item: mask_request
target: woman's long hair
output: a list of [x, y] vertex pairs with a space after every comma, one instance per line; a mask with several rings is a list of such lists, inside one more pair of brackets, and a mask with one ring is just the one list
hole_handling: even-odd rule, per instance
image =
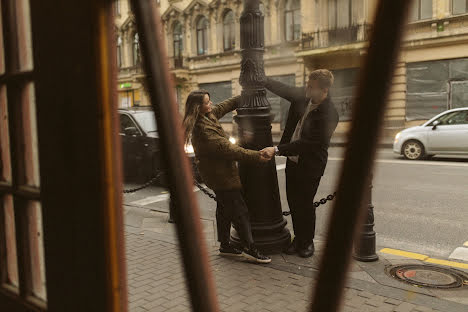
[[184, 134], [185, 144], [188, 144], [190, 142], [191, 136], [197, 120], [200, 114], [200, 108], [202, 105], [205, 94], [210, 95], [208, 91], [204, 90], [197, 90], [191, 92], [188, 97], [186, 101], [185, 108], [185, 114], [183, 120]]

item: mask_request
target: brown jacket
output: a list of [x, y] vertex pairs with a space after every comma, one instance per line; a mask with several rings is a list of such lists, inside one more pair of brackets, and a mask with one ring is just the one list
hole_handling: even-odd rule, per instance
[[237, 166], [236, 161], [260, 162], [260, 154], [258, 151], [248, 150], [230, 142], [228, 137], [221, 126], [218, 120], [229, 112], [237, 108], [240, 100], [240, 95], [224, 101], [213, 107], [212, 112], [206, 115], [199, 117], [192, 134], [192, 143], [197, 160], [198, 168], [201, 176], [206, 185], [214, 190], [233, 190], [242, 188]]

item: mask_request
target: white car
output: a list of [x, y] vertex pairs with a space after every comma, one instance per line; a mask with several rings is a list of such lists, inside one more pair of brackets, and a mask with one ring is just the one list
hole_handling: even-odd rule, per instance
[[468, 107], [462, 108], [452, 109], [439, 114], [423, 124], [419, 126], [412, 127], [399, 132], [395, 137], [393, 148], [394, 153], [401, 155], [410, 160], [415, 160], [429, 158], [437, 154], [456, 155], [468, 155]]

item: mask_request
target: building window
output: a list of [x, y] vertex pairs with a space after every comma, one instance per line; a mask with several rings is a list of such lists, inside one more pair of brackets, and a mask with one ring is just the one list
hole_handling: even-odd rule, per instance
[[466, 94], [468, 94], [468, 58], [459, 58], [461, 59], [444, 60], [410, 63], [407, 64], [406, 72], [407, 80], [406, 107], [406, 120], [427, 120], [448, 109], [465, 107], [467, 102]]
[[[200, 89], [207, 90], [210, 94], [210, 99], [214, 104], [218, 104], [223, 101], [227, 99], [232, 97], [232, 81], [225, 81], [223, 82], [219, 82], [200, 84], [199, 87]], [[220, 119], [220, 123], [231, 123], [233, 119], [233, 114], [230, 112]]]
[[230, 10], [229, 9], [224, 16], [223, 23], [223, 33], [224, 51], [234, 50], [235, 46], [235, 26], [234, 13]]
[[410, 21], [416, 21], [420, 20], [431, 19], [432, 17], [433, 12], [432, 5], [433, 0], [414, 0], [413, 2], [413, 6], [410, 13]]
[[338, 112], [340, 121], [347, 121], [351, 120], [352, 110], [353, 97], [356, 89], [358, 85], [358, 80], [359, 68], [347, 68], [343, 69], [332, 70], [335, 80], [334, 78], [334, 83], [330, 90], [330, 96]]
[[286, 4], [285, 13], [285, 37], [287, 41], [299, 40], [301, 35], [301, 19], [300, 4], [300, 0], [287, 0]]
[[[280, 123], [280, 129], [284, 131], [290, 106], [290, 102], [278, 96], [271, 92], [272, 91], [267, 90], [267, 94], [266, 95], [271, 107], [271, 113], [273, 117], [272, 123]], [[295, 74], [288, 74], [290, 75], [275, 76], [271, 76], [272, 79], [283, 83], [294, 88], [296, 79]]]
[[122, 41], [121, 36], [118, 36], [117, 41], [117, 63], [118, 67], [122, 67], [122, 56], [121, 52], [122, 48]]
[[468, 0], [452, 0], [452, 14], [455, 15], [468, 13]]
[[202, 17], [198, 19], [196, 31], [197, 31], [196, 37], [197, 39], [197, 54], [199, 55], [203, 55], [207, 54], [208, 48], [208, 20], [204, 17]]
[[133, 65], [136, 66], [140, 64], [140, 51], [139, 38], [138, 33], [135, 33], [133, 40]]
[[174, 65], [177, 69], [178, 68], [182, 67], [182, 62], [183, 42], [183, 38], [182, 27], [181, 23], [177, 22], [174, 27], [173, 33], [173, 37], [174, 61]]
[[352, 0], [329, 0], [328, 3], [329, 28], [330, 29], [343, 29], [351, 27], [352, 15]]

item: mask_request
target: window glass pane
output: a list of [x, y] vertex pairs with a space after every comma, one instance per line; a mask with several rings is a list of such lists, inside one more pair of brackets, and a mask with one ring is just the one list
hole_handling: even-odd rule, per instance
[[[232, 97], [232, 81], [224, 81], [226, 82], [208, 83], [198, 85], [202, 89], [207, 90], [210, 94], [210, 98], [212, 102], [216, 105], [225, 100]], [[232, 111], [219, 120], [222, 122], [232, 122], [232, 117], [233, 115]]]
[[301, 32], [301, 15], [300, 10], [295, 10], [294, 13], [294, 39], [296, 40], [300, 38]]
[[39, 171], [38, 148], [37, 135], [36, 116], [36, 112], [34, 90], [34, 85], [30, 82], [23, 90], [21, 97], [21, 106], [22, 118], [21, 122], [22, 126], [22, 145], [23, 149], [22, 152], [24, 171], [23, 173], [19, 168], [20, 174], [19, 180], [24, 184], [37, 187], [39, 186]]
[[8, 110], [7, 105], [6, 86], [0, 86], [0, 180], [3, 181], [11, 182], [11, 163], [10, 154], [9, 131]]
[[447, 92], [447, 82], [449, 78], [448, 61], [434, 61], [432, 62], [424, 62], [407, 64], [407, 92], [410, 93], [439, 92]]
[[1, 282], [17, 287], [19, 286], [18, 279], [18, 269], [17, 262], [15, 222], [12, 195], [7, 195], [2, 198], [2, 203], [0, 203], [2, 207], [4, 216], [4, 223], [0, 228], [4, 230], [5, 240], [6, 262], [6, 280], [2, 281]]
[[198, 54], [204, 54], [203, 43], [203, 32], [202, 30], [198, 30], [197, 33], [197, 40]]
[[348, 28], [350, 25], [350, 4], [349, 0], [338, 0], [337, 15], [337, 28]]
[[[290, 105], [290, 102], [282, 98], [267, 90], [267, 98], [270, 104], [271, 108], [271, 112], [273, 115], [273, 122], [280, 122], [281, 129], [283, 130], [285, 126]], [[289, 75], [275, 76], [269, 77], [277, 81], [279, 81], [289, 86], [295, 87], [295, 74]]]
[[443, 92], [435, 93], [429, 92], [425, 93], [408, 94], [406, 104], [406, 120], [410, 121], [413, 120], [424, 120], [429, 119], [442, 112], [447, 110], [448, 100], [448, 92]]
[[329, 29], [335, 29], [337, 26], [337, 20], [336, 7], [337, 3], [335, 2], [338, 0], [329, 0], [328, 3], [328, 13], [329, 25]]
[[422, 120], [431, 118], [448, 108], [448, 91], [449, 69], [449, 61], [434, 61], [428, 62], [411, 63], [407, 64], [407, 99], [406, 120]]
[[463, 59], [459, 59], [451, 60], [449, 62], [449, 75], [450, 79], [455, 80], [468, 80], [468, 58], [461, 58]]
[[421, 19], [431, 19], [432, 17], [432, 0], [421, 0]]
[[413, 0], [411, 6], [411, 8], [409, 14], [409, 21], [415, 21], [419, 20], [420, 3], [418, 2], [421, 0]]
[[468, 81], [463, 81], [458, 82], [455, 82], [451, 83], [450, 95], [451, 97], [451, 107], [449, 108], [455, 108], [468, 107]]
[[32, 51], [31, 31], [30, 18], [30, 13], [29, 0], [15, 0], [16, 8], [16, 18], [18, 30], [18, 42], [19, 70], [30, 70], [33, 68]]
[[352, 103], [354, 92], [357, 86], [358, 71], [357, 67], [348, 69], [333, 70], [334, 79], [334, 83], [330, 91], [330, 95], [333, 102], [339, 114], [340, 121], [351, 120], [352, 108]]
[[455, 14], [460, 14], [467, 13], [468, 10], [467, 5], [467, 1], [465, 0], [452, 0], [452, 13]]
[[292, 12], [288, 11], [285, 16], [286, 34], [286, 39], [287, 41], [291, 41], [293, 38], [293, 30], [294, 24], [293, 26]]
[[462, 111], [452, 114], [450, 117], [447, 121], [446, 123], [449, 125], [453, 125], [468, 124], [468, 115], [467, 111]]
[[45, 272], [44, 251], [43, 240], [42, 217], [41, 204], [35, 201], [30, 201], [27, 208], [28, 226], [30, 248], [30, 261], [32, 277], [32, 293], [37, 297], [44, 300], [46, 299], [46, 285]]

